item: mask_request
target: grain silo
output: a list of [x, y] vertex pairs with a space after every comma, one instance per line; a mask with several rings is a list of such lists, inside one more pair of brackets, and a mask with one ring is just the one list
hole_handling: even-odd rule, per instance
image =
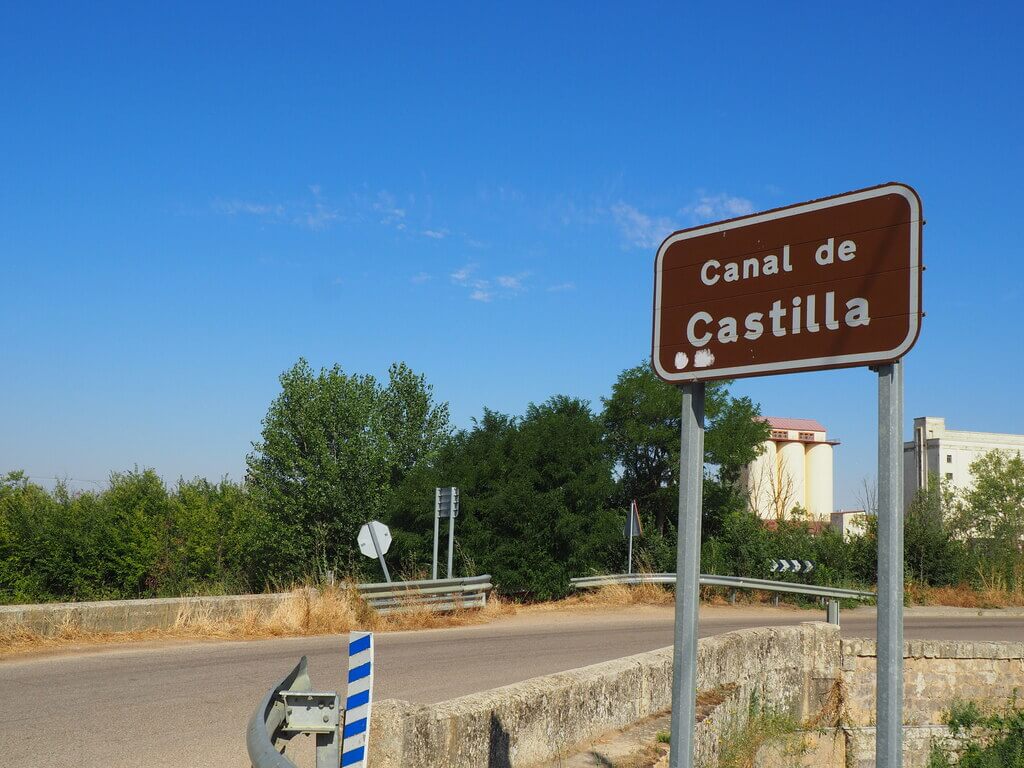
[[829, 520], [833, 510], [833, 447], [838, 442], [828, 439], [825, 427], [815, 420], [773, 417], [765, 417], [771, 431], [761, 453], [741, 474], [747, 488], [752, 509], [763, 519], [788, 518], [795, 507], [802, 507], [813, 520]]

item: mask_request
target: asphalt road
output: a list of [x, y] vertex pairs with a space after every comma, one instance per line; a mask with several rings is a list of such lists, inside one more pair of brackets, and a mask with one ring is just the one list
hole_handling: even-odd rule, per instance
[[[147, 767], [248, 768], [244, 742], [245, 723], [264, 692], [306, 654], [316, 688], [342, 690], [343, 636], [242, 642], [166, 643], [88, 649], [0, 662], [0, 698], [6, 709], [0, 720], [0, 766], [39, 768]], [[668, 645], [672, 643], [672, 608], [662, 607], [523, 614], [484, 626], [378, 635], [375, 681], [377, 699], [396, 698], [429, 703]], [[976, 613], [909, 610], [905, 632], [907, 638], [1024, 640], [1024, 617], [980, 617]], [[745, 627], [788, 624], [817, 619], [818, 612], [727, 607], [702, 609], [702, 636]], [[846, 636], [874, 636], [874, 610], [844, 611], [842, 629]]]

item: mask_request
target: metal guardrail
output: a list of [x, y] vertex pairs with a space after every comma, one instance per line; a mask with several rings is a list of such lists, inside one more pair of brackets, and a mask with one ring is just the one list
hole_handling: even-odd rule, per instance
[[443, 611], [484, 607], [492, 587], [490, 574], [461, 578], [365, 584], [356, 585], [356, 589], [364, 600], [381, 614], [424, 607], [437, 611]]
[[[699, 583], [703, 586], [714, 586], [735, 589], [745, 589], [795, 594], [827, 599], [827, 621], [835, 624], [839, 624], [839, 599], [867, 600], [876, 598], [876, 594], [872, 592], [840, 588], [752, 578], [700, 574]], [[598, 588], [611, 585], [676, 584], [676, 575], [672, 573], [655, 573], [653, 574], [622, 574], [602, 575], [574, 578], [570, 580], [573, 586], [578, 589]]]
[[294, 763], [282, 755], [275, 745], [280, 740], [288, 740], [297, 734], [283, 731], [286, 708], [280, 694], [286, 690], [311, 690], [311, 684], [307, 671], [307, 659], [304, 655], [294, 669], [265, 695], [249, 720], [246, 735], [247, 752], [252, 766], [259, 768], [295, 768]]

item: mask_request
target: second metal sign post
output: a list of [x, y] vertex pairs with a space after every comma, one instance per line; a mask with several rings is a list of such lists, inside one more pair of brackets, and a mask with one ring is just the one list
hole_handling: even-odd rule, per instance
[[440, 519], [445, 518], [449, 519], [448, 544], [447, 578], [451, 579], [453, 575], [453, 559], [455, 519], [458, 515], [459, 509], [459, 489], [455, 487], [435, 488], [434, 548], [433, 552], [432, 579], [436, 580], [438, 576], [438, 547]]

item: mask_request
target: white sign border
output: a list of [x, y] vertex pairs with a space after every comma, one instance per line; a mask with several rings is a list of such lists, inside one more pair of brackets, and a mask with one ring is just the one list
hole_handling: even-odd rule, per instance
[[[670, 382], [691, 382], [761, 375], [779, 374], [804, 370], [872, 364], [901, 358], [914, 344], [920, 331], [921, 205], [918, 195], [911, 187], [896, 181], [883, 185], [793, 206], [677, 232], [669, 236], [659, 247], [655, 264], [654, 321], [652, 347], [652, 366], [659, 377]], [[918, 279], [910, 279], [909, 313], [912, 320], [906, 338], [892, 350], [804, 359], [782, 362], [747, 365], [721, 369], [695, 369], [672, 372], [665, 371], [660, 364], [661, 309], [662, 299], [662, 263], [668, 248], [674, 243], [701, 236], [869, 199], [890, 194], [899, 194], [909, 202], [911, 214], [909, 267]]]

